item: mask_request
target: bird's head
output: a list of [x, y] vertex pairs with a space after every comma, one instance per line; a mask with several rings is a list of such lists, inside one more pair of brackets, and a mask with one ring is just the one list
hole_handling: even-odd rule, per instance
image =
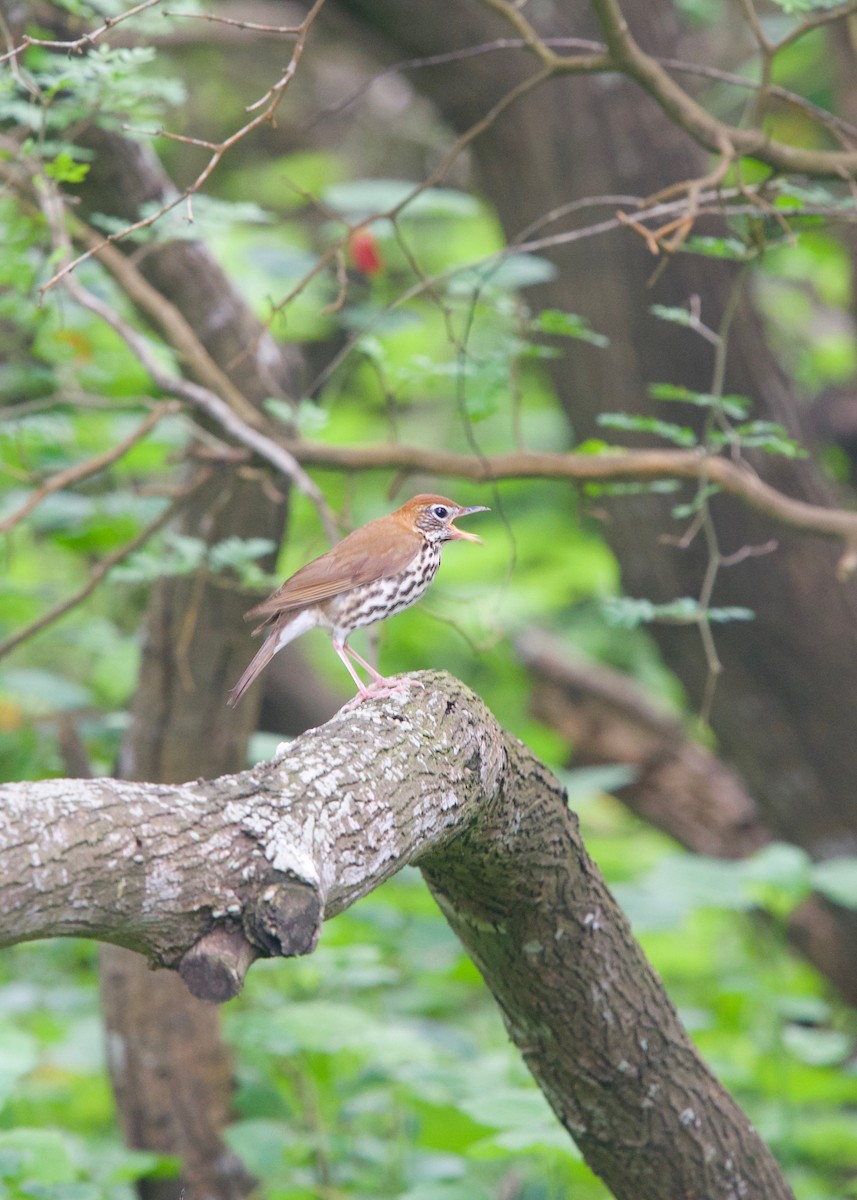
[[482, 540], [475, 534], [458, 529], [453, 522], [458, 518], [482, 511], [490, 511], [484, 506], [462, 506], [442, 496], [429, 494], [422, 494], [416, 496], [399, 509], [396, 516], [430, 542], [444, 543], [453, 540], [466, 540], [482, 544]]

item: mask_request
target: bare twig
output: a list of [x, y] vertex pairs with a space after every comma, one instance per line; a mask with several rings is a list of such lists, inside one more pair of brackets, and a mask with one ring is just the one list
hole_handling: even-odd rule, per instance
[[163, 16], [189, 20], [200, 20], [223, 25], [250, 32], [258, 32], [295, 37], [300, 36], [303, 28], [303, 23], [290, 26], [263, 24], [242, 19], [229, 17], [214, 13], [204, 12], [185, 12], [169, 10], [164, 10]]
[[133, 261], [114, 246], [105, 244], [95, 232], [73, 218], [69, 224], [76, 239], [85, 241], [93, 250], [95, 256], [116, 280], [134, 305], [158, 327], [166, 341], [174, 348], [186, 366], [199, 382], [221, 397], [246, 424], [259, 429], [263, 423], [263, 417], [213, 359], [180, 309], [168, 299], [143, 276]]
[[[330, 541], [338, 541], [339, 531], [335, 518], [319, 488], [284, 446], [251, 425], [220, 396], [210, 389], [172, 374], [162, 366], [146, 339], [117, 313], [112, 306], [84, 287], [75, 275], [63, 274], [65, 289], [80, 306], [96, 315], [116, 332], [127, 344], [157, 386], [166, 393], [185, 401], [210, 417], [239, 443], [249, 448], [279, 470], [314, 503]], [[65, 212], [61, 197], [48, 180], [40, 179], [38, 188], [41, 204], [57, 247], [64, 256], [68, 256], [70, 244], [65, 225]]]
[[184, 504], [211, 476], [212, 468], [202, 468], [193, 482], [151, 522], [120, 548], [101, 560], [92, 571], [86, 583], [74, 593], [43, 613], [36, 619], [20, 629], [0, 643], [0, 659], [8, 654], [24, 642], [54, 623], [84, 601], [98, 586], [112, 569], [142, 547], [155, 534], [169, 523]]
[[158, 386], [165, 392], [184, 400], [213, 419], [223, 431], [264, 459], [282, 473], [314, 503], [330, 541], [338, 540], [339, 532], [336, 520], [319, 488], [301, 467], [290, 451], [270, 437], [249, 425], [219, 396], [207, 388], [173, 375], [163, 369], [144, 338], [106, 304], [79, 284], [73, 276], [67, 276], [63, 284], [78, 304], [97, 315], [120, 335]]
[[90, 246], [85, 252], [68, 260], [40, 289], [40, 295], [44, 294], [95, 253], [98, 248], [120, 240], [151, 226], [168, 212], [193, 196], [204, 185], [226, 153], [255, 130], [264, 124], [273, 122], [278, 107], [297, 69], [311, 27], [325, 0], [314, 0], [297, 32], [290, 60], [280, 77], [258, 101], [248, 107], [247, 111], [256, 114], [227, 138], [213, 148], [209, 159], [194, 181], [179, 194], [167, 201], [156, 211], [107, 236], [96, 246]]
[[[437, 289], [460, 275], [483, 270], [487, 273], [503, 259], [521, 253], [536, 253], [610, 233], [628, 222], [624, 215], [613, 215], [588, 225], [539, 237], [532, 237], [525, 231], [513, 238], [507, 246], [481, 258], [449, 268], [432, 276], [419, 279], [388, 302], [368, 324], [351, 335], [315, 378], [308, 390], [315, 393], [353, 351], [360, 340], [390, 313], [431, 289]], [[738, 204], [732, 202], [745, 194], [740, 187], [702, 193], [697, 200], [696, 216], [717, 216], [723, 218], [737, 216], [758, 215], [758, 203]], [[563, 215], [588, 207], [600, 207], [607, 204], [640, 205], [646, 203], [642, 198], [622, 196], [588, 198], [559, 207], [530, 225], [527, 230], [535, 230], [545, 223], [560, 219]], [[687, 196], [635, 212], [633, 221], [641, 225], [679, 217], [687, 212]], [[850, 223], [857, 223], [857, 211], [798, 203], [794, 208], [777, 209], [780, 217], [824, 216]], [[290, 291], [275, 307], [276, 312], [287, 306], [327, 264], [330, 255], [323, 257]], [[373, 215], [365, 224], [377, 218]]]
[[610, 53], [602, 49], [590, 53], [571, 55], [558, 55], [548, 42], [540, 36], [522, 13], [520, 4], [505, 0], [484, 0], [485, 4], [503, 16], [513, 27], [521, 37], [523, 44], [539, 58], [546, 73], [550, 74], [559, 69], [569, 73], [583, 73], [598, 72], [614, 68]]
[[159, 4], [163, 0], [144, 0], [114, 17], [107, 17], [100, 26], [76, 39], [50, 40], [24, 35], [19, 43], [11, 48], [8, 52], [0, 56], [0, 65], [7, 61], [14, 61], [31, 46], [52, 49], [62, 50], [70, 54], [83, 52], [91, 48], [99, 39], [122, 23]]
[[180, 406], [173, 402], [158, 405], [130, 435], [103, 453], [59, 472], [34, 491], [22, 505], [0, 523], [0, 534], [5, 534], [21, 521], [49, 495], [66, 488], [98, 473], [125, 455], [136, 443], [140, 441], [166, 416], [178, 412]]
[[810, 31], [823, 25], [829, 24], [848, 17], [857, 13], [857, 0], [849, 0], [841, 4], [802, 15], [801, 23], [772, 46], [773, 50], [776, 54], [793, 43]]
[[[402, 60], [378, 72], [342, 100], [325, 108], [306, 124], [305, 129], [311, 129], [315, 123], [337, 114], [356, 102], [377, 82], [387, 76], [452, 64], [488, 54], [526, 48], [529, 43], [522, 38], [499, 38], [494, 40], [433, 55]], [[758, 91], [758, 81], [719, 68], [669, 57], [653, 56], [655, 62], [663, 67], [681, 74], [693, 76], [751, 91]], [[771, 83], [769, 90], [771, 96], [805, 112], [816, 121], [845, 136], [857, 140], [857, 129], [847, 121], [783, 86]], [[607, 55], [604, 43], [595, 40], [571, 37], [547, 37], [542, 43], [553, 50], [570, 49], [588, 52], [592, 57], [590, 69], [594, 74], [599, 57]], [[604, 73], [612, 69], [609, 57], [604, 57]]]

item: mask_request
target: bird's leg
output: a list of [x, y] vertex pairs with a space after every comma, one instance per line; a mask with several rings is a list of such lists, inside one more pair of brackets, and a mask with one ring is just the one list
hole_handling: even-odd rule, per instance
[[369, 696], [370, 692], [353, 667], [346, 654], [346, 647], [344, 643], [333, 639], [333, 648], [341, 660], [358, 689], [358, 697], [356, 698], [358, 703]]
[[387, 679], [382, 675], [351, 646], [346, 643], [343, 646], [344, 651], [349, 655], [360, 665], [367, 671], [376, 685], [387, 685]]
[[[347, 711], [356, 707], [368, 698], [381, 698], [403, 693], [410, 686], [424, 687], [423, 682], [405, 677], [392, 681], [383, 676], [346, 643], [333, 640], [333, 646], [358, 688], [358, 695], [344, 706], [343, 711]], [[362, 682], [348, 659], [349, 654], [372, 675], [372, 683], [368, 687]]]
[[344, 651], [357, 661], [372, 676], [373, 682], [367, 691], [374, 696], [389, 694], [411, 687], [426, 688], [421, 681], [405, 676], [394, 682], [383, 676], [355, 651], [347, 642], [344, 646]]

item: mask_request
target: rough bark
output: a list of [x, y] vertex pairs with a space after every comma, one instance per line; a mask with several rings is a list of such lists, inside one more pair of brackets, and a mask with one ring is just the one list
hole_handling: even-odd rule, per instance
[[[713, 603], [750, 606], [756, 619], [717, 630], [718, 651], [724, 666], [711, 719], [722, 753], [742, 773], [770, 829], [820, 857], [851, 854], [857, 845], [857, 765], [847, 697], [857, 693], [857, 584], [836, 582], [836, 551], [818, 541], [783, 535], [776, 553], [751, 558], [721, 573]], [[627, 80], [611, 77], [553, 78], [521, 98], [471, 144], [478, 176], [511, 236], [557, 206], [578, 198], [618, 192], [645, 196], [677, 181], [704, 174], [706, 163], [687, 135], [669, 122], [645, 94]], [[581, 347], [565, 356], [554, 380], [577, 437], [600, 436], [599, 411], [645, 411], [647, 383], [664, 380], [707, 391], [712, 380], [711, 348], [690, 332], [653, 318], [649, 304], [686, 305], [689, 296], [700, 295], [704, 320], [717, 328], [736, 280], [735, 267], [677, 254], [653, 288], [645, 286], [655, 264], [636, 234], [624, 232], [551, 251], [560, 271], [557, 281], [529, 295], [539, 302], [582, 314], [611, 339], [608, 352]], [[644, 496], [605, 505], [605, 534], [620, 559], [625, 591], [659, 602], [698, 593], [706, 560], [702, 545], [683, 551], [659, 541], [672, 522], [664, 499]], [[340, 0], [340, 5], [380, 37], [392, 60], [443, 53], [510, 35], [510, 27], [480, 0], [463, 0], [438, 21], [432, 7], [406, 0]], [[458, 132], [467, 129], [536, 67], [526, 50], [507, 50], [414, 72], [410, 78]], [[780, 422], [799, 434], [802, 424], [794, 395], [768, 348], [759, 317], [745, 300], [732, 323], [726, 390], [752, 396], [755, 416]], [[832, 910], [821, 944], [808, 933], [807, 952], [820, 965], [838, 961], [837, 979], [846, 996], [857, 1000], [857, 919], [852, 911]], [[664, 625], [654, 630], [665, 657], [697, 704], [706, 685], [707, 667], [696, 630]], [[812, 459], [793, 461], [763, 456], [755, 464], [765, 480], [797, 498], [830, 504], [831, 490]], [[640, 44], [661, 55], [675, 54], [680, 30], [672, 7], [630, 0], [622, 6]], [[716, 503], [716, 520], [724, 554], [764, 542], [771, 536], [759, 519], [728, 500]], [[562, 5], [529, 14], [543, 35], [598, 37], [589, 6]]]
[[236, 947], [243, 939], [257, 955], [300, 953], [312, 949], [324, 918], [334, 916], [410, 861], [421, 866], [432, 890], [496, 996], [511, 1035], [556, 1112], [591, 1165], [619, 1200], [675, 1200], [675, 1196], [764, 1196], [769, 1200], [793, 1195], [765, 1145], [699, 1058], [584, 846], [560, 785], [520, 742], [503, 733], [477, 697], [447, 675], [423, 674], [426, 688], [407, 699], [370, 702], [297, 739], [279, 758], [238, 775], [174, 786], [95, 780], [10, 784], [0, 792], [0, 944], [59, 933], [96, 936], [129, 945], [161, 964], [179, 967], [195, 946], [201, 955], [219, 934]]

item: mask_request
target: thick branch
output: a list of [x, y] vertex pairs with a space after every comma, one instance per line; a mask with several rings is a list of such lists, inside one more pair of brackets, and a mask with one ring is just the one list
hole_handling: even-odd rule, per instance
[[758, 1195], [773, 1200], [792, 1196], [765, 1145], [700, 1060], [583, 845], [559, 784], [523, 746], [502, 732], [477, 697], [444, 675], [424, 675], [426, 689], [410, 699], [368, 703], [295, 741], [284, 755], [243, 774], [178, 786], [53, 780], [5, 787], [0, 808], [0, 941], [6, 943], [59, 934], [97, 936], [135, 947], [163, 965], [181, 965], [186, 979], [222, 999], [255, 955], [304, 953], [313, 947], [323, 917], [333, 916], [410, 861], [422, 866], [431, 887], [497, 997], [511, 1034], [561, 1120], [619, 1200], [672, 1200], [679, 1195]]

